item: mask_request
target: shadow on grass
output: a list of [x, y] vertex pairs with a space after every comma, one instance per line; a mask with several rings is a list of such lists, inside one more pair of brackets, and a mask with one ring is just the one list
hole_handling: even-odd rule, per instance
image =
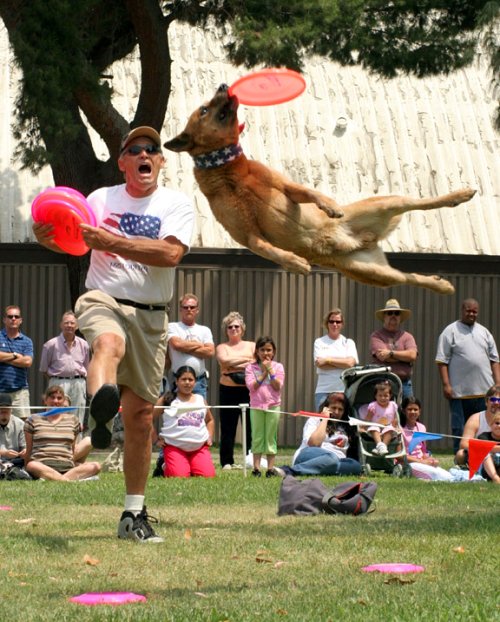
[[9, 539], [19, 538], [24, 540], [29, 539], [36, 545], [48, 551], [61, 552], [67, 552], [71, 549], [70, 542], [74, 539], [71, 535], [65, 536], [55, 536], [41, 535], [29, 533], [20, 533], [18, 534], [13, 534], [9, 535]]
[[[348, 530], [349, 536], [364, 535], [368, 530], [373, 534], [383, 537], [387, 530], [388, 512], [381, 513], [377, 516], [376, 512], [371, 514], [357, 517], [341, 515], [295, 516], [273, 517], [271, 522], [259, 522], [258, 529], [262, 537], [275, 536], [277, 531], [286, 529], [287, 539], [304, 538], [304, 527], [307, 526], [309, 536], [325, 536], [325, 526], [330, 530], [328, 534], [332, 536], [337, 535], [336, 529]], [[498, 513], [497, 509], [470, 511], [466, 514], [454, 515], [443, 515], [443, 509], [435, 513], [427, 511], [419, 516], [390, 515], [391, 531], [403, 537], [407, 536], [412, 538], [434, 534], [457, 535], [471, 533], [478, 534], [483, 532], [489, 536], [498, 529]], [[246, 521], [235, 521], [233, 525], [223, 521], [194, 523], [189, 520], [184, 519], [181, 521], [169, 520], [162, 523], [164, 527], [179, 529], [189, 528], [193, 530], [210, 530], [234, 531], [236, 535], [244, 528], [254, 526]]]

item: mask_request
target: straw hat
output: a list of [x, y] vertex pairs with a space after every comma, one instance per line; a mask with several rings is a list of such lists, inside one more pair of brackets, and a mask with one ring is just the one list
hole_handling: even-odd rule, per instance
[[401, 323], [411, 316], [411, 311], [408, 309], [401, 308], [398, 299], [389, 299], [386, 303], [384, 308], [376, 311], [375, 314], [376, 318], [382, 322], [384, 321], [384, 313], [388, 311], [400, 311]]

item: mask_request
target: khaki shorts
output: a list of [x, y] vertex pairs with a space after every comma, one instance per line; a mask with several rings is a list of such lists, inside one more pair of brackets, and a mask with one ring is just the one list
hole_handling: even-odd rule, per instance
[[77, 300], [75, 311], [82, 332], [91, 346], [94, 340], [102, 334], [111, 333], [120, 336], [125, 342], [125, 354], [118, 368], [117, 383], [128, 387], [138, 396], [151, 403], [155, 403], [160, 395], [160, 388], [165, 365], [166, 339], [168, 324], [167, 312], [143, 310], [119, 303], [112, 297], [99, 290], [91, 290], [84, 294]]
[[30, 404], [30, 396], [28, 388], [24, 388], [10, 393], [12, 400], [12, 409], [11, 414], [16, 416], [20, 418], [24, 421], [31, 415]]

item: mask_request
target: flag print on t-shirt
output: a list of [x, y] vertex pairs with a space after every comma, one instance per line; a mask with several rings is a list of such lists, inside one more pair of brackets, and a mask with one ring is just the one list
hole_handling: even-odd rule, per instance
[[[111, 213], [103, 222], [103, 228], [117, 235], [123, 234], [127, 237], [139, 236], [154, 239], [158, 239], [161, 222], [160, 218], [155, 216], [143, 215], [138, 215], [127, 212], [123, 214]], [[112, 253], [107, 252], [106, 254], [112, 256], [117, 256]]]
[[158, 239], [161, 223], [160, 218], [155, 216], [143, 215], [138, 215], [127, 212], [121, 215], [112, 212], [102, 223], [113, 229], [124, 233], [128, 236], [137, 236], [146, 237], [152, 239]]

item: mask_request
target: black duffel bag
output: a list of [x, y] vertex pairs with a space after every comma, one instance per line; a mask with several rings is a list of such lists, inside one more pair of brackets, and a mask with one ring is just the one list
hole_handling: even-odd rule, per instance
[[281, 483], [278, 508], [278, 515], [294, 514], [299, 515], [311, 515], [323, 513], [330, 514], [346, 514], [359, 515], [368, 512], [374, 498], [377, 488], [377, 484], [373, 482], [345, 482], [340, 484], [332, 489], [327, 487], [320, 479], [297, 480], [292, 476], [286, 476]]

